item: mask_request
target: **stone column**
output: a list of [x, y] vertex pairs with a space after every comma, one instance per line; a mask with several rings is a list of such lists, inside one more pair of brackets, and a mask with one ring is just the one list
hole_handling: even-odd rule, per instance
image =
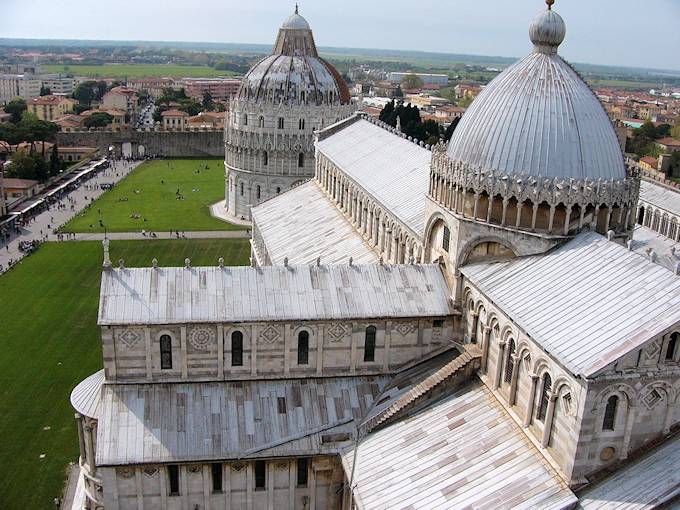
[[623, 443], [619, 458], [624, 461], [628, 456], [628, 451], [631, 438], [632, 429], [635, 421], [636, 410], [636, 406], [631, 405], [629, 401], [627, 407], [627, 412], [624, 435]]
[[392, 241], [392, 257], [391, 257], [394, 263], [398, 263], [398, 246], [399, 244], [397, 236], [393, 235], [395, 234], [393, 232]]
[[554, 205], [551, 205], [550, 208], [549, 215], [549, 219], [548, 232], [552, 233], [553, 229], [553, 225], [555, 212], [556, 209]]
[[513, 369], [510, 383], [509, 400], [509, 405], [511, 406], [515, 405], [516, 399], [518, 380], [518, 375], [520, 367], [521, 359], [519, 355], [514, 355], [512, 358], [513, 365]]
[[477, 218], [478, 213], [479, 201], [480, 195], [477, 193], [475, 193], [474, 198], [473, 217], [474, 220], [478, 219]]
[[571, 214], [572, 210], [572, 206], [568, 206], [566, 210], [564, 226], [563, 233], [563, 235], [567, 236], [569, 231], [570, 219]]
[[507, 198], [503, 198], [502, 203], [502, 211], [501, 226], [505, 226], [506, 224], [507, 212], [507, 208], [509, 201]]
[[391, 257], [392, 249], [392, 230], [387, 228], [386, 232], [385, 245], [385, 257], [386, 261], [389, 261]]
[[385, 228], [385, 224], [382, 222], [379, 223], [378, 240], [378, 250], [381, 254], [384, 250], [384, 246]]
[[674, 415], [676, 404], [669, 402], [667, 407], [666, 414], [664, 422], [663, 434], [668, 434], [670, 431], [670, 429]]
[[506, 344], [505, 342], [499, 342], [499, 347], [498, 356], [494, 378], [493, 389], [497, 389], [500, 387], [500, 383], [505, 352], [505, 348]]
[[531, 230], [535, 232], [536, 226], [537, 214], [539, 207], [536, 203], [533, 206], [532, 218], [531, 225]]
[[493, 206], [493, 204], [494, 200], [492, 196], [489, 196], [489, 201], [487, 211], [486, 222], [488, 223], [490, 222]]
[[471, 326], [470, 339], [470, 343], [476, 344], [478, 339], [477, 338], [477, 330], [479, 318], [479, 313], [475, 312], [474, 312], [470, 314], [471, 316]]
[[86, 449], [83, 428], [83, 417], [79, 413], [75, 413], [75, 417], [77, 428], [79, 443], [79, 448], [81, 461], [85, 463], [86, 457]]
[[522, 203], [518, 201], [517, 206], [517, 212], [515, 226], [517, 228], [519, 228], [521, 221]]
[[555, 404], [557, 396], [553, 391], [548, 400], [548, 404], [546, 412], [546, 416], [541, 440], [541, 444], [544, 448], [548, 446], [554, 416]]
[[482, 349], [481, 370], [484, 374], [487, 368], [490, 339], [491, 327], [487, 326], [483, 326], [482, 345]]
[[91, 423], [86, 419], [84, 424], [85, 446], [87, 462], [89, 469], [90, 474], [94, 475], [96, 471], [95, 454], [93, 435], [93, 427]]
[[522, 426], [525, 428], [529, 426], [531, 422], [532, 418], [535, 397], [536, 393], [536, 389], [539, 378], [538, 374], [530, 374], [531, 380], [531, 384], [529, 397], [527, 402], [527, 406]]

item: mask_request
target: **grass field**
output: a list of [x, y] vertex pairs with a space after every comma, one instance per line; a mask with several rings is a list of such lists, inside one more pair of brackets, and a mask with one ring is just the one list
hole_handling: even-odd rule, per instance
[[[224, 199], [224, 168], [222, 160], [161, 160], [144, 163], [88, 208], [65, 225], [62, 230], [68, 232], [103, 232], [99, 224], [100, 218], [109, 232], [138, 232], [142, 230], [160, 232], [175, 231], [238, 230], [246, 227], [228, 224], [211, 216], [208, 206]], [[177, 199], [178, 189], [183, 199]]]
[[172, 65], [154, 64], [108, 64], [106, 65], [47, 65], [43, 66], [47, 72], [56, 73], [72, 73], [76, 76], [94, 77], [131, 78], [160, 77], [167, 77], [180, 78], [185, 77], [194, 78], [234, 76], [237, 74], [229, 71], [219, 71], [207, 66]]
[[[46, 244], [11, 271], [0, 277], [1, 342], [0, 371], [0, 435], [2, 442], [0, 449], [0, 508], [6, 510], [53, 509], [52, 499], [60, 494], [65, 478], [65, 469], [68, 463], [77, 459], [78, 441], [69, 397], [71, 389], [81, 380], [102, 367], [99, 331], [96, 323], [102, 254], [101, 242], [67, 242]], [[159, 258], [159, 265], [183, 265], [184, 257], [189, 257], [194, 265], [216, 265], [220, 255], [230, 265], [247, 264], [249, 254], [248, 240], [222, 240], [116, 241], [111, 242], [112, 260], [124, 258], [127, 266], [148, 266], [153, 257]]]

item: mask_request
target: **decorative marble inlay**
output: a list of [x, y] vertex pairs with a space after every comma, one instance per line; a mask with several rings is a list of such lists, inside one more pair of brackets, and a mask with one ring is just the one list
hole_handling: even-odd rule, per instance
[[260, 337], [269, 343], [273, 343], [280, 338], [281, 334], [279, 330], [275, 326], [270, 325], [261, 332]]
[[231, 464], [231, 468], [236, 471], [239, 472], [243, 470], [245, 466], [242, 462], [235, 462]]
[[192, 473], [200, 473], [201, 471], [201, 466], [199, 465], [192, 465], [188, 467], [189, 472]]
[[[396, 327], [396, 331], [403, 336], [407, 335], [413, 331], [413, 326], [412, 324], [404, 323], [399, 323]], [[438, 329], [442, 329], [440, 328], [435, 328]]]
[[145, 467], [143, 471], [147, 476], [151, 477], [155, 476], [158, 471], [158, 469], [154, 467]]
[[663, 392], [653, 387], [642, 399], [643, 402], [648, 409], [652, 409], [659, 403], [664, 400]]
[[134, 477], [134, 469], [130, 468], [119, 468], [115, 470], [117, 474], [120, 478], [129, 479], [133, 477]]
[[131, 348], [135, 347], [142, 338], [141, 332], [136, 330], [124, 330], [118, 334], [118, 340], [124, 344], [127, 348]]
[[201, 350], [207, 350], [209, 346], [215, 343], [216, 334], [212, 329], [205, 327], [194, 327], [190, 332], [188, 336], [189, 343], [196, 349]]
[[328, 328], [328, 334], [331, 340], [332, 341], [336, 342], [340, 340], [347, 335], [347, 329], [341, 324], [336, 323]]

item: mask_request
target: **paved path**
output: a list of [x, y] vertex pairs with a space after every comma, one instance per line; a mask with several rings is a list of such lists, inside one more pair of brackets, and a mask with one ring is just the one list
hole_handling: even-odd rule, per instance
[[[167, 239], [213, 239], [217, 238], [246, 239], [250, 239], [250, 232], [245, 230], [238, 231], [202, 231], [182, 232], [180, 238], [173, 232], [155, 232], [156, 238], [148, 234], [144, 235], [138, 232], [122, 232], [108, 233], [107, 236], [110, 240], [144, 240]], [[104, 239], [104, 234], [98, 233], [77, 233], [63, 240], [90, 241], [100, 241]], [[57, 236], [50, 236], [51, 239]]]
[[[18, 234], [12, 231], [9, 243], [4, 240], [0, 241], [0, 274], [8, 269], [10, 260], [16, 262], [25, 255], [19, 250], [19, 242], [35, 240], [56, 240], [56, 236], [51, 233], [68, 221], [82, 210], [90, 203], [103, 194], [104, 190], [100, 189], [99, 185], [105, 183], [118, 182], [142, 162], [133, 162], [117, 161], [109, 168], [101, 172], [78, 187], [48, 209], [34, 217], [30, 223], [21, 228]], [[59, 209], [57, 204], [64, 204], [64, 208]], [[71, 205], [74, 205], [74, 210], [71, 210]]]

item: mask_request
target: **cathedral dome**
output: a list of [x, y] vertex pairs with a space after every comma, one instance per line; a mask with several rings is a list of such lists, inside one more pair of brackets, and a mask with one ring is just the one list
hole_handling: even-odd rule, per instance
[[296, 11], [283, 24], [279, 32], [273, 53], [259, 62], [245, 75], [239, 93], [239, 99], [272, 104], [309, 105], [333, 105], [348, 104], [351, 98], [348, 88], [335, 68], [319, 56], [309, 24], [297, 11], [297, 6]]
[[449, 144], [447, 152], [449, 158], [474, 168], [510, 175], [526, 175], [534, 177], [585, 180], [621, 180], [627, 177], [621, 148], [611, 122], [596, 96], [571, 66], [557, 54], [557, 48], [566, 35], [566, 27], [561, 17], [550, 8], [554, 0], [548, 0], [549, 9], [535, 16], [530, 28], [530, 37], [534, 45], [534, 51], [507, 69], [491, 82], [474, 101], [461, 120]]

